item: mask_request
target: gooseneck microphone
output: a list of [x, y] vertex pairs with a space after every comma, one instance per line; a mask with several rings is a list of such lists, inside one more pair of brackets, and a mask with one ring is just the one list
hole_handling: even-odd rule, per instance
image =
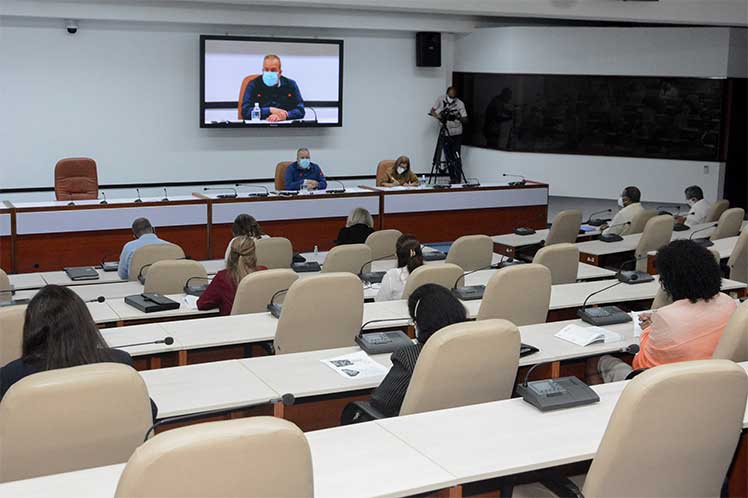
[[153, 341], [148, 341], [139, 343], [135, 343], [124, 345], [114, 346], [116, 349], [133, 347], [151, 345], [164, 344], [168, 346], [172, 345], [174, 342], [174, 337], [168, 336], [162, 339]]
[[290, 288], [286, 288], [278, 291], [273, 294], [271, 298], [270, 302], [267, 306], [267, 310], [276, 318], [280, 318], [280, 315], [282, 311], [282, 305], [275, 303], [275, 299], [280, 295], [288, 292]]
[[251, 192], [247, 195], [250, 197], [269, 197], [269, 189], [263, 185], [259, 185], [242, 183], [238, 183], [234, 185], [237, 187], [245, 187], [249, 188], [264, 189], [260, 192]]
[[219, 191], [224, 192], [229, 191], [233, 193], [227, 194], [218, 194], [216, 198], [223, 199], [233, 199], [238, 197], [238, 193], [236, 189], [231, 187], [221, 188], [206, 188], [208, 187], [202, 189], [204, 190], [202, 191], [211, 192]]
[[526, 176], [511, 174], [503, 173], [502, 177], [509, 177], [518, 178], [521, 180], [509, 182], [509, 186], [522, 186], [526, 185], [527, 181], [525, 177]]
[[311, 110], [314, 114], [314, 120], [311, 122], [315, 123], [319, 123], [317, 112], [315, 108], [307, 106], [305, 106], [305, 109]]
[[169, 201], [167, 189], [166, 187], [163, 188], [164, 192], [164, 198], [161, 199], [162, 202], [167, 202]]
[[[623, 237], [617, 234], [602, 234], [599, 238], [600, 241], [608, 243], [615, 242], [623, 241]], [[631, 225], [631, 221], [627, 221], [627, 222], [616, 224], [609, 227], [608, 226], [608, 230], [612, 228], [623, 226]]]
[[90, 299], [85, 301], [85, 303], [93, 303], [95, 302], [102, 303], [106, 301], [106, 298], [103, 296], [99, 296], [96, 298]]
[[711, 229], [718, 227], [718, 223], [712, 223], [710, 225], [694, 231], [690, 234], [689, 239], [694, 242], [703, 247], [710, 247], [715, 244], [708, 238], [693, 239], [695, 234]]
[[477, 272], [485, 270], [494, 269], [498, 269], [500, 263], [495, 263], [497, 264], [492, 264], [487, 266], [463, 273], [461, 276], [457, 278], [452, 287], [452, 289], [456, 289], [459, 282], [468, 276]]
[[383, 277], [386, 272], [364, 272], [364, 270], [367, 266], [376, 261], [387, 259], [397, 255], [393, 253], [388, 255], [373, 259], [363, 264], [360, 269], [358, 273], [359, 278], [363, 281], [371, 284], [374, 283], [381, 283]]
[[610, 209], [603, 210], [596, 212], [592, 213], [589, 217], [586, 222], [586, 224], [593, 226], [599, 226], [605, 223], [603, 222], [605, 221], [597, 219], [593, 219], [593, 217], [599, 214], [607, 213], [611, 213], [612, 209], [608, 208]]
[[106, 198], [105, 192], [103, 191], [99, 192], [101, 193], [102, 199], [99, 203], [100, 205], [104, 205], [108, 204], [108, 202]]
[[136, 188], [137, 197], [134, 201], [134, 203], [141, 203], [143, 202], [141, 196], [140, 189], [138, 188]]
[[337, 189], [326, 189], [326, 192], [332, 194], [340, 193], [344, 193], [346, 192], [346, 188], [344, 183], [338, 180], [332, 178], [326, 177], [327, 182], [333, 182], [338, 184], [343, 188]]

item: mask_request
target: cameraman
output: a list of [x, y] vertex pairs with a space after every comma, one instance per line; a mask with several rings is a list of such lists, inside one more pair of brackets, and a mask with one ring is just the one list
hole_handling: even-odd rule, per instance
[[[431, 108], [430, 115], [445, 123], [448, 133], [444, 146], [445, 157], [449, 163], [450, 158], [461, 160], [461, 151], [463, 128], [463, 124], [467, 123], [468, 117], [464, 103], [457, 96], [457, 91], [455, 87], [451, 86], [447, 90], [446, 95], [438, 98], [434, 106]], [[450, 169], [451, 183], [459, 183], [461, 180], [462, 173]]]

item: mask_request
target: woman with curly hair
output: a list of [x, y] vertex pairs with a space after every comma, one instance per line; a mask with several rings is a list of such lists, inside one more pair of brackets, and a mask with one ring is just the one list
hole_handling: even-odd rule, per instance
[[640, 350], [636, 355], [631, 366], [612, 356], [603, 356], [595, 368], [594, 363], [588, 364], [588, 379], [593, 383], [600, 380], [596, 374], [605, 382], [623, 381], [632, 369], [649, 368], [668, 363], [711, 358], [726, 325], [736, 308], [736, 302], [721, 291], [721, 274], [719, 266], [713, 255], [705, 248], [690, 240], [676, 240], [659, 250], [655, 259], [662, 287], [673, 303], [652, 312], [640, 315], [643, 330], [640, 340]]

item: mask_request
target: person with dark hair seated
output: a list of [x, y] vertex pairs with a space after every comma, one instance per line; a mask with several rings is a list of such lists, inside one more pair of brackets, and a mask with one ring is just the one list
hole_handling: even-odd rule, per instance
[[624, 188], [621, 195], [618, 200], [618, 205], [621, 209], [618, 211], [610, 222], [600, 227], [603, 231], [603, 235], [618, 235], [622, 236], [628, 234], [630, 228], [630, 224], [638, 214], [644, 210], [641, 204], [641, 192], [636, 186], [629, 186]]
[[118, 265], [118, 274], [122, 280], [128, 280], [131, 262], [135, 251], [141, 247], [153, 244], [162, 244], [167, 242], [157, 237], [155, 228], [147, 218], [140, 217], [135, 220], [132, 225], [133, 240], [125, 244], [120, 255]]
[[409, 314], [415, 325], [417, 342], [411, 346], [407, 346], [394, 352], [391, 356], [392, 368], [379, 386], [372, 392], [371, 403], [373, 407], [388, 417], [398, 415], [419, 355], [424, 345], [432, 335], [441, 329], [450, 325], [467, 321], [467, 312], [462, 303], [446, 288], [436, 284], [426, 284], [415, 290], [408, 299]]
[[612, 382], [624, 380], [633, 369], [651, 368], [662, 364], [711, 358], [726, 325], [736, 308], [736, 302], [721, 291], [721, 274], [719, 266], [710, 251], [690, 240], [677, 240], [657, 251], [656, 263], [662, 288], [672, 300], [671, 304], [640, 316], [643, 331], [640, 340], [640, 349], [634, 358], [632, 367], [612, 356], [604, 356], [597, 361], [588, 362], [588, 379], [592, 382]]
[[709, 202], [704, 199], [703, 190], [698, 185], [693, 185], [686, 188], [684, 193], [686, 201], [690, 209], [686, 217], [682, 216], [676, 217], [676, 223], [682, 223], [691, 226], [706, 223], [712, 206]]
[[[121, 350], [109, 348], [95, 324], [86, 305], [80, 297], [67, 287], [48, 285], [40, 290], [29, 303], [25, 313], [23, 332], [22, 357], [9, 363], [0, 369], [0, 400], [13, 384], [30, 375], [40, 372], [98, 363], [118, 363], [133, 366], [133, 360], [127, 352]], [[158, 408], [151, 399], [152, 414], [155, 422]]]
[[403, 292], [408, 279], [411, 273], [416, 269], [424, 264], [420, 242], [411, 235], [405, 234], [399, 237], [396, 244], [397, 267], [389, 270], [385, 274], [382, 280], [380, 288], [375, 297], [375, 301], [380, 301], [397, 300], [402, 299]]
[[231, 247], [233, 243], [238, 237], [247, 236], [257, 240], [269, 238], [252, 215], [242, 213], [236, 217], [232, 225], [232, 239], [229, 243], [226, 250], [224, 259], [228, 261], [231, 251]]

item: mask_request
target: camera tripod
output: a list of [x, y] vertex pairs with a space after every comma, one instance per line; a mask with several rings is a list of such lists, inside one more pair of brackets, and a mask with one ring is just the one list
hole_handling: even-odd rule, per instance
[[[430, 184], [438, 176], [450, 176], [450, 183], [468, 183], [464, 174], [460, 154], [452, 145], [445, 147], [451, 136], [447, 127], [447, 119], [445, 117], [439, 120], [441, 125], [433, 158], [432, 167], [428, 182]], [[444, 160], [442, 160], [442, 152], [444, 152]]]

